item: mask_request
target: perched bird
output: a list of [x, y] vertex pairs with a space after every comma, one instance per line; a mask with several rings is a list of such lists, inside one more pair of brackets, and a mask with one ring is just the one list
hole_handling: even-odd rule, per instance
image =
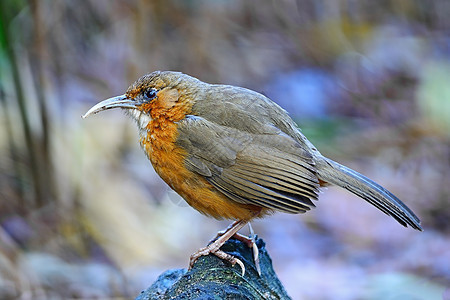
[[220, 250], [221, 246], [251, 220], [269, 215], [277, 211], [288, 213], [303, 213], [315, 206], [313, 201], [317, 200], [320, 187], [330, 184], [342, 187], [367, 201], [383, 212], [393, 217], [402, 225], [422, 230], [419, 219], [408, 207], [389, 191], [357, 172], [323, 156], [299, 130], [287, 112], [267, 97], [254, 91], [236, 86], [209, 84], [179, 72], [157, 71], [140, 78], [129, 87], [125, 94], [102, 101], [91, 108], [82, 118], [111, 108], [123, 108], [137, 123], [140, 134], [140, 143], [155, 170], [168, 185], [186, 200], [188, 204], [203, 214], [218, 219], [228, 219], [236, 221], [212, 243], [192, 255], [190, 263], [191, 267], [198, 257], [212, 253], [244, 268], [241, 261]]

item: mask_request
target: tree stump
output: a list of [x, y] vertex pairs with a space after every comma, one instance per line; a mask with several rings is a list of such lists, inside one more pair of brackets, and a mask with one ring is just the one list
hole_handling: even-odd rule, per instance
[[244, 243], [235, 239], [231, 239], [224, 244], [221, 249], [239, 259], [244, 263], [246, 269], [244, 277], [239, 265], [232, 266], [229, 262], [224, 261], [213, 255], [204, 256], [199, 258], [195, 264], [192, 270], [180, 269], [169, 270], [160, 275], [158, 279], [146, 290], [139, 295], [135, 300], [193, 299], [290, 299], [281, 283], [274, 272], [271, 259], [266, 250], [264, 240], [256, 238], [256, 241], [259, 251], [261, 275], [258, 275], [253, 258], [252, 250]]

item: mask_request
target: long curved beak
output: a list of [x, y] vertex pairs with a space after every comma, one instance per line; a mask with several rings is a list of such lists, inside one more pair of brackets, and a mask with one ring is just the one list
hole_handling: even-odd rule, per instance
[[86, 118], [90, 115], [95, 114], [102, 111], [114, 108], [124, 108], [129, 109], [136, 108], [137, 103], [134, 99], [129, 99], [125, 94], [119, 96], [113, 97], [102, 101], [98, 103], [88, 110], [82, 117], [82, 118]]

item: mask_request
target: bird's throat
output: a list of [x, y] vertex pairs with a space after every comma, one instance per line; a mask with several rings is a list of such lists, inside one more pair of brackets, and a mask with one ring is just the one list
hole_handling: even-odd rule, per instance
[[178, 135], [177, 124], [166, 119], [152, 119], [148, 124], [145, 130], [141, 133], [140, 143], [145, 153], [152, 164], [155, 170], [173, 189], [177, 190], [176, 186], [192, 175], [184, 166], [184, 162], [187, 155], [185, 150], [177, 146], [175, 142]]
[[136, 121], [139, 131], [141, 137], [147, 134], [147, 128], [149, 124], [152, 119], [149, 115], [137, 109], [127, 109], [126, 111], [130, 117]]
[[184, 150], [176, 146], [175, 142], [178, 136], [177, 123], [161, 118], [151, 119], [145, 128], [141, 130], [140, 143], [143, 149], [157, 172], [159, 168], [164, 167], [174, 162], [179, 163], [184, 160], [186, 154]]

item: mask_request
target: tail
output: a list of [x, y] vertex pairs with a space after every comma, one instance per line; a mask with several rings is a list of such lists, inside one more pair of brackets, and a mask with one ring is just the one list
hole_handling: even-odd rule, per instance
[[323, 157], [318, 161], [317, 168], [319, 179], [324, 181], [344, 188], [372, 204], [380, 210], [396, 219], [401, 224], [406, 227], [408, 225], [417, 230], [423, 231], [418, 217], [400, 200], [390, 192], [378, 184], [359, 173], [351, 169], [337, 163], [327, 158]]

